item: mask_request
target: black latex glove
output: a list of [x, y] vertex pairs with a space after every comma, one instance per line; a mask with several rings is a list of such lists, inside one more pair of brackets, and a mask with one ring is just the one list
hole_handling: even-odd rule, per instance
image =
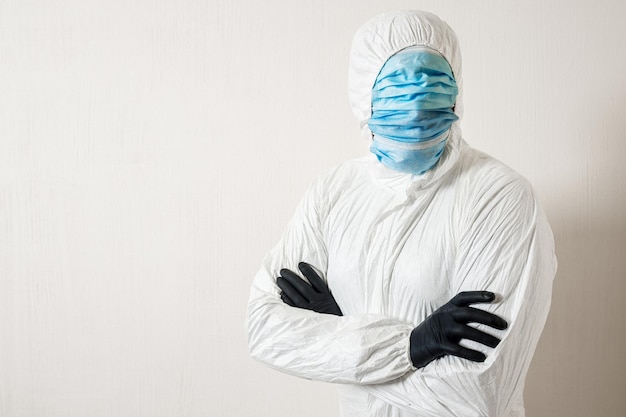
[[494, 328], [502, 330], [507, 327], [507, 321], [491, 313], [468, 306], [475, 303], [491, 303], [495, 297], [493, 293], [485, 291], [460, 292], [448, 302], [429, 316], [418, 326], [412, 332], [410, 338], [410, 355], [414, 366], [420, 368], [425, 366], [432, 361], [445, 355], [451, 355], [482, 363], [486, 358], [484, 354], [478, 351], [459, 346], [460, 339], [469, 339], [493, 348], [499, 344], [500, 339], [471, 327], [467, 323], [481, 323]]
[[319, 276], [309, 264], [302, 262], [297, 266], [304, 276], [308, 279], [309, 283], [306, 282], [295, 273], [288, 269], [282, 269], [280, 272], [281, 276], [277, 278], [277, 284], [281, 290], [281, 299], [287, 304], [291, 306], [311, 310], [320, 313], [332, 314], [342, 316], [341, 311], [325, 282]]

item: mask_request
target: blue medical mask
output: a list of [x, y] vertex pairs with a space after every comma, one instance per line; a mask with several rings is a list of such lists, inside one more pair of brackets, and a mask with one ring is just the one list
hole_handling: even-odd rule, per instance
[[368, 123], [370, 129], [375, 136], [370, 149], [383, 164], [395, 170], [415, 174], [421, 174], [432, 168], [438, 161], [444, 149], [451, 125], [458, 119], [453, 109], [458, 91], [450, 66], [444, 57], [433, 51], [417, 47], [403, 50], [389, 58], [382, 68], [375, 82], [372, 93], [372, 115]]

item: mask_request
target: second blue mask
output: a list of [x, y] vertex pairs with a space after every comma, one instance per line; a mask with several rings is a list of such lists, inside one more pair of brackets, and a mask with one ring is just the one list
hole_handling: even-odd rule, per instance
[[374, 140], [370, 149], [382, 163], [395, 170], [417, 174], [425, 172], [435, 165], [442, 154], [450, 127], [458, 118], [453, 110], [458, 90], [452, 71], [447, 61], [439, 53], [420, 47], [404, 49], [389, 58], [380, 71], [372, 91], [372, 115], [368, 123], [370, 129], [374, 135]]

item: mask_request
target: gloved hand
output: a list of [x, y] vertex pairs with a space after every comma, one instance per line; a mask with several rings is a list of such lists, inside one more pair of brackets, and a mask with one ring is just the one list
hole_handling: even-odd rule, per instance
[[491, 303], [495, 297], [493, 293], [485, 291], [460, 292], [447, 303], [435, 311], [413, 330], [410, 336], [410, 355], [414, 366], [420, 368], [425, 366], [432, 361], [445, 355], [451, 355], [482, 363], [486, 358], [482, 352], [466, 348], [459, 345], [460, 339], [469, 339], [493, 348], [499, 344], [500, 339], [471, 327], [467, 323], [481, 323], [499, 330], [506, 329], [508, 324], [505, 320], [491, 313], [468, 306], [474, 303]]
[[280, 272], [281, 276], [277, 278], [277, 284], [281, 290], [281, 299], [287, 304], [291, 306], [311, 310], [320, 313], [332, 314], [342, 316], [341, 311], [325, 282], [319, 276], [309, 264], [301, 262], [298, 266], [303, 275], [308, 279], [309, 283], [306, 282], [295, 273], [288, 269], [282, 269]]

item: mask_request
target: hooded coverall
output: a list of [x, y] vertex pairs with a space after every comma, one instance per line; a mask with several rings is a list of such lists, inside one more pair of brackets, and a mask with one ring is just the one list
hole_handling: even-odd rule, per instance
[[[254, 279], [248, 305], [248, 339], [251, 356], [274, 368], [302, 378], [339, 383], [342, 417], [477, 416], [524, 417], [523, 390], [526, 374], [548, 313], [556, 264], [552, 231], [530, 185], [523, 177], [498, 161], [474, 149], [463, 140], [458, 120], [453, 125], [442, 157], [434, 168], [420, 176], [391, 171], [372, 155], [347, 162], [322, 174], [308, 189], [278, 244], [268, 253]], [[454, 113], [462, 115], [460, 54], [455, 34], [440, 18], [426, 12], [394, 12], [379, 16], [366, 23], [355, 36], [351, 54], [349, 88], [352, 106], [365, 135], [372, 138], [366, 123], [371, 114], [371, 88], [381, 67], [389, 57], [408, 46], [423, 45], [440, 52], [449, 62], [460, 90]], [[481, 363], [446, 355], [417, 370], [409, 356], [409, 334], [419, 323], [460, 291], [489, 290], [499, 295], [496, 303], [476, 305], [507, 320], [510, 327], [502, 332], [479, 324], [474, 326], [503, 339], [495, 350], [468, 340], [461, 343], [486, 354], [487, 359]], [[281, 268], [295, 269], [301, 260], [320, 269], [344, 316], [336, 316], [292, 307], [282, 302], [276, 280]]]

